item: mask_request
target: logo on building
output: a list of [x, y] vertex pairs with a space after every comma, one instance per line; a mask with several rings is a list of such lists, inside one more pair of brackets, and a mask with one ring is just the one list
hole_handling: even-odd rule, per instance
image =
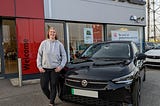
[[140, 23], [140, 22], [144, 21], [144, 17], [139, 17], [132, 15], [130, 16], [130, 20], [136, 22], [136, 23]]

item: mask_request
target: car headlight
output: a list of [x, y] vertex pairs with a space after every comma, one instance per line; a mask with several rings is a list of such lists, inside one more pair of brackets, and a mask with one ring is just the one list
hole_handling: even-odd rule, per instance
[[116, 78], [112, 80], [114, 83], [121, 84], [131, 84], [133, 80], [134, 72], [134, 71], [129, 74], [118, 78]]

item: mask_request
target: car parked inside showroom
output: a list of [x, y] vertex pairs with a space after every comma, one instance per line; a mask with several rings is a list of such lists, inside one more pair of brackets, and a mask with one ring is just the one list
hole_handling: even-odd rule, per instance
[[68, 63], [64, 69], [61, 72], [60, 82], [58, 87], [60, 99], [67, 102], [71, 102], [80, 104], [96, 106], [125, 106], [130, 105], [135, 106], [139, 106], [141, 85], [144, 80], [145, 82], [145, 68], [143, 65], [143, 61], [145, 58], [145, 54], [143, 53], [139, 53], [138, 49], [136, 45], [136, 44], [131, 41], [107, 41], [109, 42], [104, 42], [93, 44], [86, 49], [79, 57], [79, 58]]
[[145, 52], [146, 58], [144, 63], [145, 65], [151, 67], [149, 66], [154, 67], [160, 67], [160, 48], [154, 48], [156, 49], [152, 49]]

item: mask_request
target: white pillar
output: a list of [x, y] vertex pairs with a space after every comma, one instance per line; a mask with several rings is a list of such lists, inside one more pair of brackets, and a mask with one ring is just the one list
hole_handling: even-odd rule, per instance
[[22, 85], [22, 65], [21, 58], [18, 58], [18, 64], [19, 76], [19, 80], [18, 80], [20, 88]]

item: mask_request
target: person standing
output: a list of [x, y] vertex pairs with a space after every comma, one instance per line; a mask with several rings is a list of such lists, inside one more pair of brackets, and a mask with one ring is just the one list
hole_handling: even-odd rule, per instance
[[58, 40], [57, 39], [56, 29], [53, 27], [49, 27], [48, 32], [48, 39], [42, 41], [39, 47], [37, 55], [37, 66], [41, 74], [40, 82], [41, 88], [43, 92], [47, 97], [50, 101], [49, 106], [55, 106], [55, 103], [54, 103], [56, 96], [57, 91], [56, 86], [58, 82], [58, 78], [60, 73], [59, 73], [65, 65], [67, 61], [66, 53], [64, 47], [62, 43]]

